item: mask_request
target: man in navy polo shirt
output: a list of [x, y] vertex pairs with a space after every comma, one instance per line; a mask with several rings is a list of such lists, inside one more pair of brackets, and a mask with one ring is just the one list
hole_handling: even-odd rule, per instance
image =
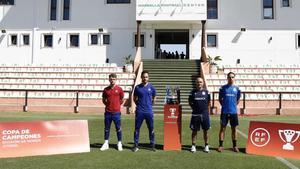
[[232, 71], [227, 74], [227, 84], [221, 87], [219, 91], [219, 101], [222, 107], [221, 110], [221, 114], [220, 118], [221, 122], [219, 136], [219, 146], [218, 151], [221, 152], [224, 150], [223, 143], [224, 140], [226, 127], [228, 123], [228, 121], [230, 121], [231, 129], [232, 142], [233, 146], [233, 151], [235, 152], [239, 152], [239, 150], [237, 146], [237, 129], [236, 129], [239, 123], [238, 121], [237, 108], [238, 103], [239, 103], [241, 92], [238, 86], [234, 85], [234, 81], [235, 75]]
[[105, 106], [105, 117], [104, 121], [105, 125], [105, 129], [104, 133], [105, 141], [101, 148], [99, 149], [102, 151], [109, 149], [109, 136], [111, 123], [112, 121], [114, 122], [117, 134], [118, 142], [117, 147], [119, 151], [122, 151], [123, 149], [121, 141], [122, 141], [121, 119], [121, 113], [120, 109], [122, 102], [123, 104], [124, 93], [122, 89], [122, 88], [117, 85], [116, 84], [116, 79], [117, 77], [115, 73], [113, 73], [109, 75], [109, 79], [110, 85], [105, 88], [102, 95], [102, 100]]
[[209, 91], [203, 88], [204, 83], [202, 78], [198, 77], [195, 82], [196, 82], [196, 88], [192, 90], [189, 96], [189, 104], [192, 109], [192, 115], [190, 123], [190, 128], [192, 131], [192, 143], [191, 152], [195, 153], [196, 151], [196, 142], [197, 132], [200, 131], [200, 127], [202, 127], [203, 133], [204, 143], [205, 143], [203, 151], [207, 153], [209, 152], [208, 137], [208, 131], [210, 127], [209, 109], [210, 97]]
[[139, 142], [139, 138], [140, 128], [145, 118], [148, 129], [149, 133], [150, 145], [152, 149], [152, 151], [156, 151], [155, 147], [154, 128], [153, 114], [152, 105], [154, 104], [156, 96], [156, 89], [148, 82], [149, 80], [149, 73], [148, 71], [144, 71], [141, 73], [142, 83], [136, 86], [134, 92], [134, 98], [133, 98], [136, 105], [135, 120], [134, 142], [134, 146], [132, 150], [133, 152], [137, 152], [139, 150], [138, 146]]

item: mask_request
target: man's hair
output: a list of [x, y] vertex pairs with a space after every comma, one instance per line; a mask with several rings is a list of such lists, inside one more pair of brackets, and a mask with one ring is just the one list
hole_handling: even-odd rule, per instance
[[230, 71], [227, 75], [228, 78], [230, 75], [230, 74], [234, 75], [235, 78], [235, 73], [231, 72]]
[[145, 70], [143, 72], [142, 70], [141, 77], [146, 73], [149, 74], [149, 71]]
[[195, 81], [197, 81], [197, 79], [200, 79], [205, 80], [203, 78], [199, 76], [200, 77], [196, 77]]
[[117, 78], [117, 75], [115, 73], [111, 73], [109, 76], [109, 78]]

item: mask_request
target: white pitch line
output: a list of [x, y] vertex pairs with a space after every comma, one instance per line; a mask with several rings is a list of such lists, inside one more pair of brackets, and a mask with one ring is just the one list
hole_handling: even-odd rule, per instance
[[[277, 161], [278, 160], [287, 166], [291, 169], [300, 169], [298, 167], [292, 164], [292, 163], [281, 157], [276, 157]], [[246, 134], [241, 131], [237, 129], [237, 132], [243, 137], [247, 139], [248, 137]]]

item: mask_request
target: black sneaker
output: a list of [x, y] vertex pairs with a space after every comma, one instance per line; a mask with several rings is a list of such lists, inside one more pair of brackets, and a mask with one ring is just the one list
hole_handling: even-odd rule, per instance
[[132, 149], [133, 152], [136, 152], [140, 149], [136, 146], [134, 146]]
[[151, 151], [156, 152], [156, 150], [155, 145], [152, 145], [151, 147]]

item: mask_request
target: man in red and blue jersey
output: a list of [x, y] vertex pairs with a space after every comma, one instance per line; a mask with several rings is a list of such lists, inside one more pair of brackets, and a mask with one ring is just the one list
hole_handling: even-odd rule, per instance
[[112, 121], [114, 122], [117, 134], [118, 143], [117, 144], [117, 149], [120, 151], [124, 150], [123, 149], [122, 144], [122, 140], [121, 119], [121, 112], [120, 110], [122, 102], [123, 104], [124, 93], [121, 87], [117, 85], [116, 86], [116, 81], [117, 77], [115, 73], [113, 73], [109, 75], [109, 79], [110, 85], [105, 88], [102, 95], [102, 100], [105, 106], [105, 117], [104, 121], [105, 125], [105, 129], [104, 133], [105, 141], [101, 148], [99, 149], [102, 151], [109, 149], [109, 138], [110, 128]]
[[207, 153], [209, 152], [208, 137], [208, 131], [210, 127], [209, 109], [210, 99], [210, 94], [207, 90], [203, 88], [204, 83], [202, 78], [198, 77], [195, 82], [196, 82], [196, 88], [192, 90], [189, 96], [189, 104], [192, 109], [192, 115], [190, 123], [190, 128], [192, 131], [192, 143], [191, 152], [195, 153], [196, 151], [196, 142], [197, 132], [200, 131], [200, 127], [202, 127], [203, 133], [204, 143], [205, 143], [203, 151]]
[[228, 123], [228, 121], [230, 121], [231, 129], [232, 142], [233, 146], [233, 151], [235, 152], [239, 152], [239, 150], [237, 146], [237, 126], [239, 125], [237, 111], [237, 106], [239, 102], [241, 94], [241, 92], [238, 86], [234, 85], [235, 74], [233, 72], [229, 72], [227, 75], [227, 84], [222, 86], [219, 91], [219, 101], [222, 107], [221, 110], [221, 114], [220, 118], [221, 122], [219, 136], [219, 146], [218, 151], [221, 152], [224, 150], [223, 143], [224, 140], [226, 127]]
[[156, 96], [156, 89], [148, 82], [149, 80], [149, 73], [148, 71], [144, 71], [141, 73], [142, 83], [136, 86], [134, 90], [134, 98], [133, 98], [136, 105], [135, 120], [134, 142], [134, 146], [132, 150], [133, 152], [137, 152], [139, 149], [138, 145], [139, 143], [139, 138], [140, 128], [145, 118], [146, 122], [148, 129], [149, 133], [150, 145], [152, 149], [152, 151], [156, 151], [155, 146], [154, 129], [154, 125], [153, 114], [152, 105], [154, 104]]

